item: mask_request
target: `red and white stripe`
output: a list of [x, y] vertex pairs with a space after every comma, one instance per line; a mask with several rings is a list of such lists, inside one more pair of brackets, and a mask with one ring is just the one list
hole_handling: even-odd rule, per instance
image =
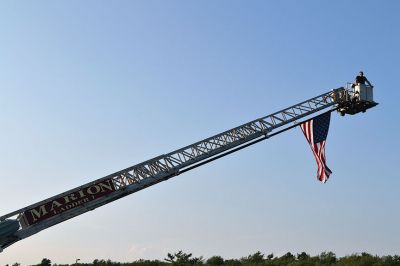
[[323, 141], [319, 143], [314, 143], [313, 140], [313, 120], [309, 120], [301, 124], [300, 126], [311, 148], [317, 163], [318, 167], [317, 173], [317, 177], [320, 181], [325, 183], [328, 179], [331, 173], [332, 173], [326, 165], [325, 150], [325, 145], [326, 141]]

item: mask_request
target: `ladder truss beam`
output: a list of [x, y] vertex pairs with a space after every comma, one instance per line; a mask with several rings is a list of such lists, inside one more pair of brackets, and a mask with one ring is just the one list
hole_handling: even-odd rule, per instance
[[[118, 199], [147, 187], [168, 179], [177, 175], [186, 168], [201, 163], [201, 162], [245, 144], [249, 142], [266, 136], [275, 130], [290, 126], [290, 123], [295, 123], [305, 117], [320, 111], [336, 104], [337, 103], [332, 95], [333, 92], [327, 92], [311, 99], [289, 107], [273, 114], [263, 117], [213, 136], [167, 154], [162, 155], [83, 185], [0, 217], [0, 221], [19, 215], [17, 218], [23, 226], [15, 233], [16, 239], [2, 246], [4, 248], [19, 240], [27, 237], [49, 227]], [[111, 180], [113, 192], [84, 203], [39, 222], [34, 224], [27, 224], [23, 222], [25, 212], [43, 206], [48, 203], [61, 198], [67, 198], [74, 193], [84, 190], [91, 186], [97, 186], [102, 182]], [[338, 92], [346, 89], [340, 88], [333, 91]]]

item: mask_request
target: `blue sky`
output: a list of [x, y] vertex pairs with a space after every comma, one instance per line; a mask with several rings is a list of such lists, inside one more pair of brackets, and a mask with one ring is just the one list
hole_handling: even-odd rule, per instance
[[1, 129], [0, 148], [1, 189], [0, 212], [4, 214], [161, 154], [168, 152], [341, 86], [351, 81], [361, 68], [375, 86], [375, 98], [381, 105], [363, 114], [350, 117], [333, 116], [327, 143], [327, 160], [333, 174], [327, 184], [321, 184], [315, 179], [316, 164], [300, 129], [294, 129], [271, 139], [53, 227], [11, 246], [0, 255], [1, 264], [19, 262], [24, 265], [38, 263], [44, 256], [57, 263], [74, 263], [76, 258], [89, 263], [96, 258], [129, 261], [140, 258], [161, 259], [169, 252], [182, 250], [207, 257], [218, 254], [226, 258], [237, 258], [258, 251], [277, 254], [306, 252], [315, 255], [323, 251], [332, 251], [341, 256], [363, 251], [379, 255], [394, 254], [400, 250], [399, 177], [395, 167], [399, 161], [398, 91], [395, 79], [398, 75], [400, 37], [399, 1], [296, 1], [71, 1], [1, 2], [0, 7], [0, 125]]

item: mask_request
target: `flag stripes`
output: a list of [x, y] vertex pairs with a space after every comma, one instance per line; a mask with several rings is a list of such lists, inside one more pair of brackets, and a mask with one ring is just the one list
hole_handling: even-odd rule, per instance
[[301, 124], [300, 127], [310, 146], [317, 163], [318, 168], [317, 173], [317, 177], [320, 181], [325, 183], [329, 177], [332, 172], [326, 164], [325, 148], [326, 140], [329, 128], [330, 120], [330, 112], [327, 112], [316, 117]]

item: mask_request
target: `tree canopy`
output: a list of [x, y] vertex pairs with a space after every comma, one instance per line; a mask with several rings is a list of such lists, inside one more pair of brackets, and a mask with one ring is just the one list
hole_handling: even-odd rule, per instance
[[[304, 252], [295, 255], [289, 252], [279, 257], [271, 253], [267, 255], [259, 251], [239, 259], [225, 259], [220, 256], [215, 255], [205, 260], [202, 256], [196, 257], [191, 253], [186, 253], [181, 250], [174, 253], [168, 253], [164, 261], [156, 260], [147, 260], [141, 259], [131, 262], [126, 263], [116, 262], [110, 260], [100, 259], [96, 259], [91, 263], [56, 264], [52, 264], [50, 259], [45, 258], [38, 264], [32, 266], [108, 266], [164, 266], [177, 265], [181, 266], [186, 265], [206, 265], [215, 266], [219, 265], [234, 266], [254, 266], [258, 265], [273, 266], [400, 266], [400, 255], [376, 256], [364, 252], [360, 254], [354, 254], [338, 258], [334, 252], [323, 252], [317, 256], [312, 256]], [[19, 266], [19, 262], [12, 265]]]

